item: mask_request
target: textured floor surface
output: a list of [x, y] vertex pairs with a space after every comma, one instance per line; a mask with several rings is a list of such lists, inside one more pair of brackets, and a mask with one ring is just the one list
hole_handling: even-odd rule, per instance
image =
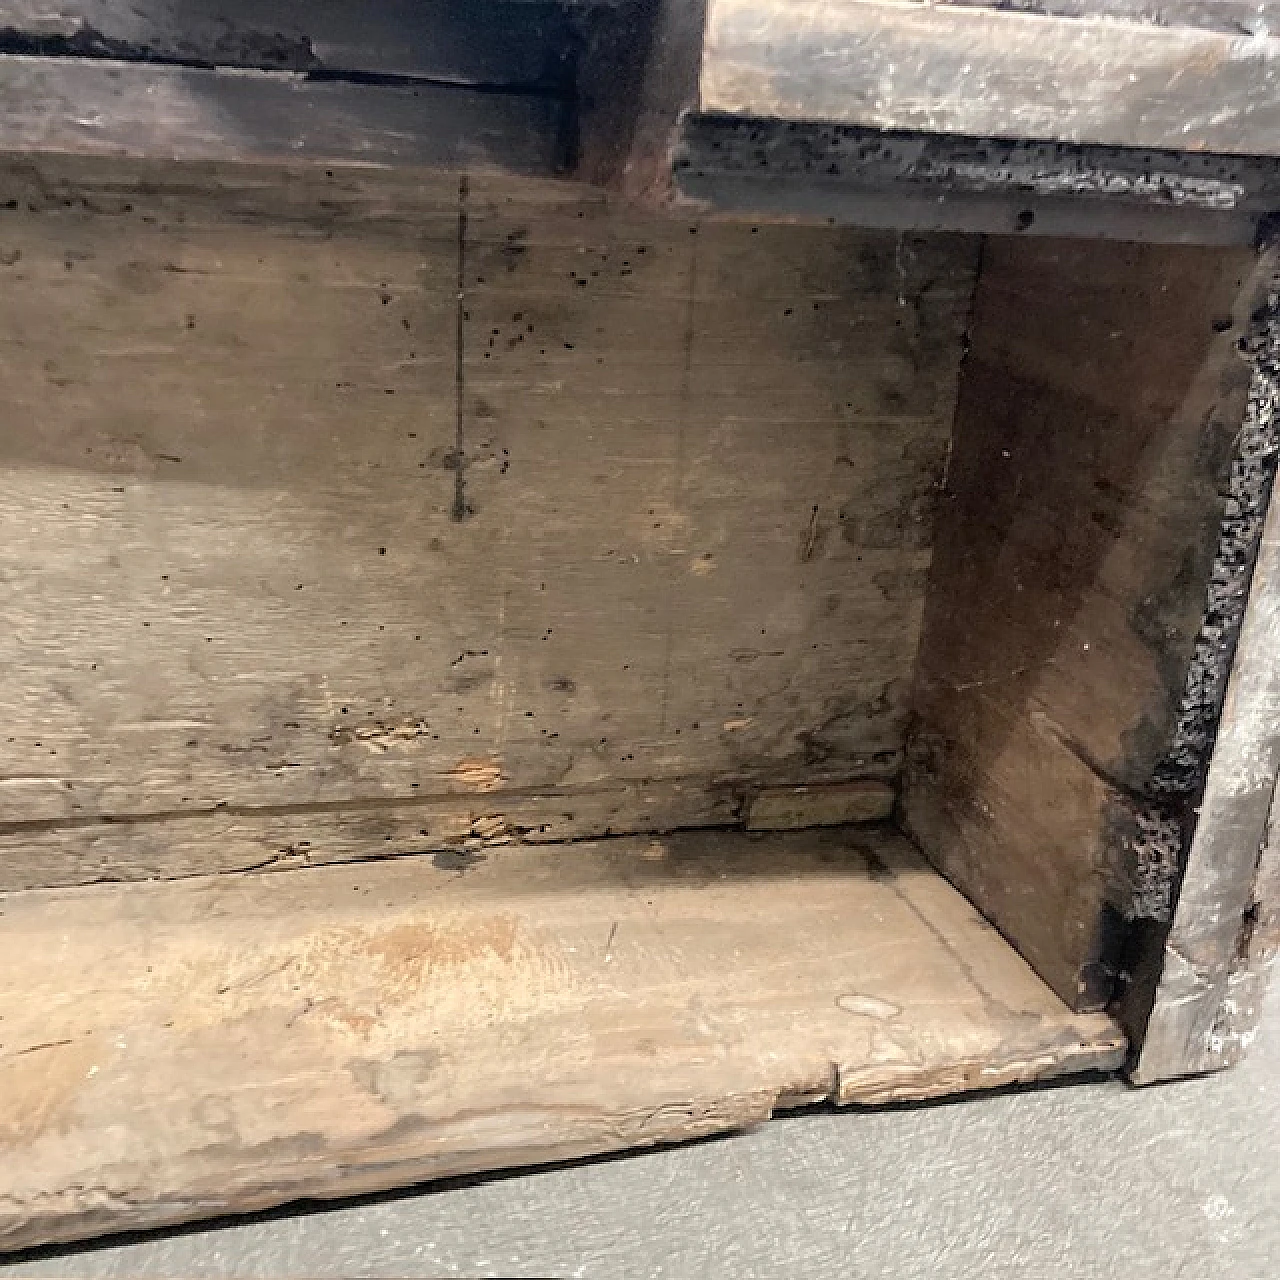
[[1280, 1000], [1274, 999], [1250, 1060], [1224, 1075], [1141, 1090], [1106, 1080], [885, 1111], [825, 1112], [783, 1117], [751, 1133], [680, 1148], [350, 1204], [11, 1260], [0, 1266], [0, 1277], [417, 1277], [473, 1276], [829, 1278], [1105, 1278], [1109, 1280], [1273, 1280], [1280, 1275]]

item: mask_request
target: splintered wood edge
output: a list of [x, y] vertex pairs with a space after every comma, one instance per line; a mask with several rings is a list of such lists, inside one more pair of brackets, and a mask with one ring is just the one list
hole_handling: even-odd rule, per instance
[[445, 873], [428, 858], [310, 869], [272, 877], [228, 875], [169, 882], [9, 894], [0, 946], [0, 1248], [13, 1249], [268, 1207], [298, 1199], [343, 1197], [483, 1170], [559, 1161], [742, 1129], [786, 1108], [821, 1101], [873, 1104], [919, 1099], [1121, 1065], [1125, 1038], [1106, 1015], [1072, 1015], [993, 929], [894, 832], [862, 828], [754, 835], [713, 831], [506, 850]]

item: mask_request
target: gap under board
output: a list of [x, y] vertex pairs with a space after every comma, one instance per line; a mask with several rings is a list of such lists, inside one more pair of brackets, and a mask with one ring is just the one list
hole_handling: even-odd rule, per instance
[[1121, 1064], [1125, 1040], [1106, 1015], [1073, 1015], [990, 926], [893, 830], [862, 827], [756, 835], [722, 830], [418, 857], [292, 871], [14, 893], [0, 901], [0, 1248], [10, 1249], [265, 1207], [300, 1198], [358, 1194], [466, 1172], [559, 1160], [742, 1128], [803, 1102], [879, 1103], [921, 1098]]

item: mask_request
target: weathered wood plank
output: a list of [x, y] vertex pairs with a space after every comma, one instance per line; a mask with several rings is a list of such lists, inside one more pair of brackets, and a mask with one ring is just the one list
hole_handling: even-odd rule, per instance
[[[941, 475], [977, 248], [971, 239], [701, 226], [615, 208], [596, 192], [496, 178], [459, 180], [375, 171], [197, 167], [44, 158], [10, 163], [0, 174], [0, 384], [23, 425], [0, 438], [0, 593], [10, 626], [1, 636], [3, 883], [66, 882], [79, 827], [24, 843], [21, 824], [264, 808], [265, 836], [206, 846], [209, 869], [269, 860], [297, 840], [273, 835], [280, 808], [512, 792], [567, 796], [618, 787], [633, 810], [564, 830], [651, 829], [721, 813], [726, 793], [891, 775], [900, 763], [929, 552], [929, 502]], [[130, 875], [127, 840], [138, 840], [137, 874], [161, 874], [163, 836], [140, 825], [86, 843], [85, 878]], [[199, 869], [194, 835], [174, 833], [174, 874]]]
[[567, 6], [545, 0], [469, 0], [465, 6], [438, 0], [367, 0], [355, 7], [341, 0], [121, 0], [0, 0], [0, 49], [11, 54], [90, 57], [306, 72], [372, 72], [493, 86], [567, 88], [576, 35]]
[[1147, 23], [1163, 27], [1190, 27], [1225, 33], [1234, 36], [1248, 35], [1267, 36], [1276, 31], [1280, 10], [1272, 0], [997, 0], [941, 0], [942, 3], [1086, 19], [1104, 18], [1140, 24]]
[[1280, 42], [1261, 36], [1245, 39], [1210, 31], [943, 6], [890, 3], [885, 0], [711, 0], [700, 83], [700, 109], [705, 112], [1011, 138], [1268, 155], [1280, 153]]
[[824, 1099], [881, 1104], [1119, 1064], [1124, 1039], [1106, 1016], [1072, 1016], [993, 930], [902, 841], [889, 833], [833, 831], [750, 837], [713, 833], [525, 850], [437, 865], [422, 859], [290, 873], [12, 895], [5, 899], [0, 948], [0, 1248], [15, 1248], [265, 1207], [296, 1199], [350, 1195], [470, 1171], [555, 1160], [690, 1138], [759, 1122], [776, 1109]]
[[1182, 769], [1184, 724], [1209, 676], [1193, 681], [1226, 491], [1248, 393], [1250, 367], [1239, 351], [1265, 272], [1252, 252], [1008, 240], [989, 242], [979, 290], [930, 587], [914, 700], [921, 728], [911, 748], [904, 810], [907, 824], [930, 855], [1071, 1004], [1097, 1007], [1110, 999], [1127, 922], [1168, 915], [1184, 833], [1193, 827], [1198, 780]]
[[220, 161], [306, 160], [456, 169], [493, 166], [525, 174], [552, 174], [566, 167], [571, 148], [568, 107], [560, 98], [537, 93], [502, 93], [433, 84], [359, 84], [284, 73], [265, 73], [75, 59], [0, 56], [0, 152], [47, 152]]

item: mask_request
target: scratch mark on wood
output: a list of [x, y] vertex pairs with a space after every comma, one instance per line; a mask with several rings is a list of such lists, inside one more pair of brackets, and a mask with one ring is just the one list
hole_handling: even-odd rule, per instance
[[73, 1043], [72, 1039], [67, 1038], [37, 1044], [16, 1051], [8, 1056], [17, 1057], [53, 1048], [66, 1046]]
[[[697, 242], [698, 224], [689, 227], [693, 242], [691, 248], [685, 318], [682, 367], [679, 391], [679, 410], [676, 431], [675, 472], [672, 511], [678, 514], [683, 502], [686, 439], [692, 383], [697, 285]], [[663, 670], [659, 731], [665, 734], [668, 724], [672, 656], [674, 640], [674, 579], [670, 579], [667, 589]]]
[[805, 541], [801, 557], [802, 562], [808, 562], [812, 559], [817, 538], [818, 528], [819, 505], [815, 504], [812, 509], [807, 529]]
[[466, 174], [459, 177], [458, 221], [457, 236], [457, 273], [455, 359], [455, 441], [454, 496], [451, 514], [453, 521], [464, 521], [472, 512], [466, 500], [466, 462], [464, 444], [465, 375], [464, 364], [465, 342], [465, 279], [469, 184]]

